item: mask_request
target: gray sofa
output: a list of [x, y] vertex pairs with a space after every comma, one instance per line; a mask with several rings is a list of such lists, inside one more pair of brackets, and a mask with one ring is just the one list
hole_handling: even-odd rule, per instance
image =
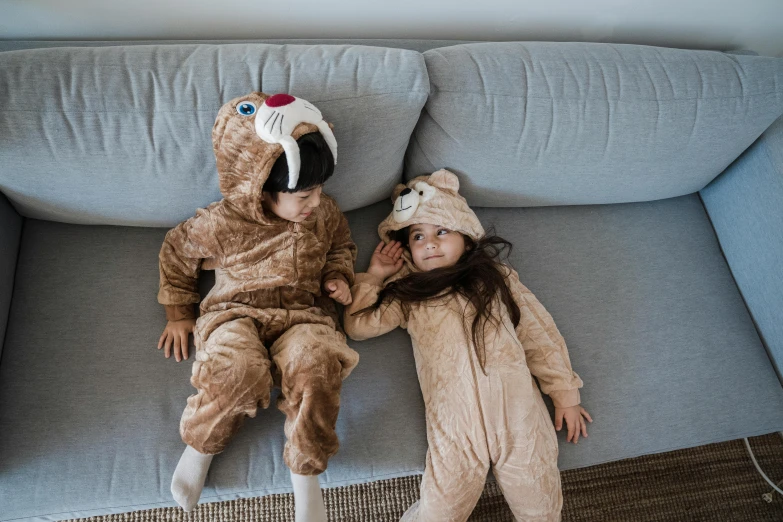
[[[356, 270], [365, 270], [392, 187], [403, 179], [446, 167], [460, 174], [463, 192], [484, 223], [514, 243], [512, 265], [552, 314], [568, 344], [574, 368], [584, 380], [583, 402], [595, 419], [588, 439], [561, 447], [560, 466], [564, 469], [783, 430], [783, 392], [777, 371], [783, 370], [783, 101], [783, 58], [610, 44], [401, 42], [323, 43], [157, 43], [119, 46], [4, 42], [0, 52], [0, 521], [56, 520], [174, 505], [168, 487], [183, 445], [178, 434], [179, 418], [189, 393], [190, 361], [177, 364], [154, 349], [166, 319], [157, 301], [157, 254], [166, 230], [220, 197], [209, 135], [220, 104], [248, 91], [290, 92], [314, 102], [334, 124], [341, 153], [336, 173], [326, 187], [347, 213], [360, 252]], [[423, 408], [408, 336], [397, 330], [378, 339], [353, 344], [362, 361], [344, 385], [338, 431], [343, 445], [322, 477], [322, 486], [331, 487], [421, 473], [426, 449]], [[271, 407], [248, 421], [227, 450], [214, 460], [201, 501], [209, 502], [291, 491], [283, 458], [283, 414]]]

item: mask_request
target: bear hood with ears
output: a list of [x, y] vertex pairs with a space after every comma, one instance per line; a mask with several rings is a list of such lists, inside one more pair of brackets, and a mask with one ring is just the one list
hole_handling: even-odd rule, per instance
[[298, 181], [300, 162], [299, 150], [296, 140], [307, 133], [320, 132], [329, 146], [336, 162], [337, 148], [331, 125], [326, 122], [317, 108], [307, 101], [285, 94], [268, 95], [261, 92], [253, 92], [231, 100], [220, 108], [212, 132], [212, 139], [219, 178], [219, 186], [224, 198], [248, 218], [254, 221], [265, 221], [262, 205], [262, 188], [277, 158], [285, 151], [289, 174], [288, 188], [295, 188]]
[[480, 239], [485, 233], [480, 221], [459, 192], [459, 181], [456, 175], [444, 168], [430, 175], [416, 177], [404, 185], [399, 183], [391, 196], [395, 206], [389, 216], [379, 225], [378, 232], [382, 240], [387, 242], [394, 239], [393, 232], [415, 224], [422, 223], [443, 226], [451, 230], [457, 231], [476, 240]]
[[[388, 242], [394, 239], [394, 232], [415, 224], [423, 223], [442, 226], [461, 233], [477, 240], [484, 236], [485, 232], [479, 220], [466, 201], [459, 193], [459, 181], [456, 175], [444, 168], [432, 174], [417, 177], [404, 184], [397, 184], [392, 196], [394, 207], [391, 213], [378, 227], [379, 236], [383, 241]], [[404, 266], [399, 272], [386, 280], [385, 285], [410, 273], [419, 271], [413, 262], [409, 250], [403, 252]]]

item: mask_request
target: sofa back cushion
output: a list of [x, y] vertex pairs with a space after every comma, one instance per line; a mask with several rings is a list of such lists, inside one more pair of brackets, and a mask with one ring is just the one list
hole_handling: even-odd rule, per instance
[[652, 200], [683, 195], [700, 190], [746, 149], [783, 111], [783, 59], [632, 45], [573, 43], [511, 42], [465, 44], [429, 50], [424, 53], [431, 83], [431, 92], [406, 157], [406, 174], [408, 178], [446, 167], [462, 175], [462, 191], [471, 204], [485, 206], [524, 206], [611, 203]]
[[350, 45], [313, 45], [228, 44], [224, 45], [160, 45], [54, 48], [0, 52], [0, 188], [24, 216], [72, 223], [170, 226], [194, 214], [194, 210], [220, 198], [210, 133], [219, 107], [230, 99], [255, 90], [290, 93], [315, 103], [335, 128], [339, 151], [336, 173], [326, 187], [346, 211], [385, 199], [401, 177], [404, 152], [430, 88], [423, 58], [417, 51]]

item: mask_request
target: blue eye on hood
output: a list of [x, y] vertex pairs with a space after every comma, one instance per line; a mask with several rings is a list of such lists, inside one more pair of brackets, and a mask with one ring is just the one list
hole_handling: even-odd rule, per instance
[[242, 101], [237, 106], [237, 111], [240, 115], [247, 116], [253, 115], [256, 111], [256, 106], [252, 102], [246, 101]]

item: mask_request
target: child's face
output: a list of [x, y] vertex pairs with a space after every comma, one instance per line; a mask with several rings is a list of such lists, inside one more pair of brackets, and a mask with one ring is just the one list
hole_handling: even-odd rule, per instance
[[450, 230], [444, 227], [428, 224], [417, 224], [410, 227], [408, 235], [408, 241], [413, 261], [418, 268], [424, 271], [428, 271], [437, 268], [454, 266], [465, 251], [465, 240], [461, 233]]
[[286, 220], [294, 222], [300, 222], [305, 220], [320, 203], [320, 198], [322, 191], [322, 184], [311, 189], [292, 193], [280, 192], [277, 193], [277, 201], [273, 201], [267, 192], [263, 201], [264, 208], [272, 212], [279, 217]]

